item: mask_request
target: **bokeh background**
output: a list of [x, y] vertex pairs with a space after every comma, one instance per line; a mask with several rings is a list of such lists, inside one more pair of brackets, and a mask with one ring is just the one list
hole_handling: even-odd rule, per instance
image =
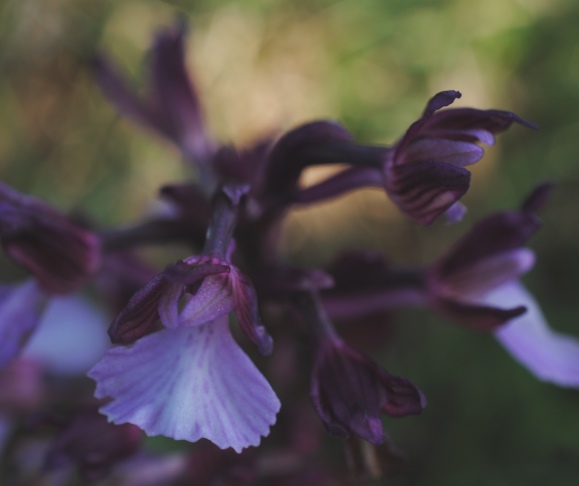
[[[396, 262], [430, 262], [485, 213], [518, 205], [533, 185], [548, 179], [558, 183], [543, 216], [544, 227], [530, 244], [538, 253], [537, 266], [525, 279], [554, 328], [579, 336], [579, 224], [579, 3], [574, 0], [437, 0], [243, 0], [156, 1], [148, 0], [1, 0], [0, 11], [0, 178], [22, 191], [44, 198], [63, 210], [82, 213], [102, 227], [127, 223], [153, 210], [159, 185], [191, 176], [172, 147], [120, 118], [99, 93], [88, 68], [88, 59], [96, 50], [107, 51], [129, 74], [137, 87], [144, 85], [144, 61], [154, 30], [172, 22], [176, 13], [187, 16], [192, 26], [188, 47], [188, 63], [198, 85], [211, 130], [221, 139], [241, 146], [259, 136], [317, 118], [334, 118], [347, 126], [361, 142], [391, 144], [419, 116], [427, 99], [439, 90], [459, 89], [464, 97], [454, 105], [511, 110], [541, 126], [538, 132], [516, 127], [498, 137], [498, 143], [473, 170], [473, 185], [464, 201], [470, 210], [463, 223], [450, 227], [440, 222], [429, 228], [418, 227], [398, 214], [380, 191], [360, 191], [336, 201], [294, 212], [287, 222], [282, 250], [288, 259], [304, 265], [322, 265], [344, 249], [375, 248]], [[385, 421], [385, 427], [410, 460], [408, 467], [383, 483], [395, 485], [483, 485], [576, 484], [579, 467], [579, 393], [540, 383], [510, 358], [490, 336], [471, 333], [418, 310], [397, 314], [393, 333], [376, 359], [394, 373], [411, 378], [426, 394], [430, 403], [422, 417]], [[307, 171], [302, 182], [307, 185], [326, 176], [335, 167]], [[17, 270], [2, 260], [3, 280], [17, 274]]]

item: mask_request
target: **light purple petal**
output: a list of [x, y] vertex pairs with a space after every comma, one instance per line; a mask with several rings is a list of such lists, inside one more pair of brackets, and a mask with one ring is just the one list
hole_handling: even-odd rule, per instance
[[235, 306], [235, 298], [233, 294], [228, 274], [212, 276], [205, 278], [196, 293], [190, 297], [180, 314], [179, 325], [184, 327], [202, 325], [232, 311]]
[[434, 160], [449, 163], [458, 167], [462, 167], [476, 163], [484, 156], [484, 150], [479, 146], [474, 143], [468, 142], [449, 140], [438, 138], [427, 138], [412, 143], [403, 153], [404, 159], [411, 162], [418, 162]]
[[457, 201], [451, 206], [446, 210], [445, 214], [446, 220], [446, 224], [452, 224], [460, 222], [464, 217], [468, 210], [466, 206], [459, 201]]
[[12, 360], [18, 356], [31, 334], [39, 324], [42, 311], [47, 299], [34, 280], [29, 280], [22, 284], [3, 290], [0, 300], [0, 367], [6, 366]]
[[62, 375], [82, 375], [96, 363], [110, 345], [107, 333], [109, 318], [102, 310], [80, 295], [69, 296], [52, 298], [43, 313], [39, 327], [26, 345], [22, 355], [40, 363], [44, 369]]
[[579, 339], [551, 330], [535, 300], [525, 288], [518, 282], [511, 282], [500, 287], [487, 294], [484, 299], [487, 304], [503, 306], [522, 305], [527, 307], [527, 312], [520, 317], [512, 320], [494, 333], [499, 341], [513, 356], [517, 360], [539, 379], [566, 387], [579, 387]]
[[227, 317], [223, 317], [204, 326], [166, 330], [144, 337], [130, 347], [119, 347], [109, 350], [98, 364], [88, 373], [97, 383], [95, 397], [100, 398], [111, 397], [113, 400], [100, 409], [114, 423], [132, 423], [140, 427], [150, 436], [163, 435], [179, 440], [196, 441], [205, 437], [223, 449], [230, 447], [239, 452], [245, 447], [258, 445], [262, 436], [266, 436], [275, 420], [281, 404], [269, 384], [233, 339], [229, 330]]

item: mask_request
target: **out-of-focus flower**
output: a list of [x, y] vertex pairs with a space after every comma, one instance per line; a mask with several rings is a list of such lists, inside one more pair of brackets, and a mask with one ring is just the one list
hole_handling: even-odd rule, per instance
[[[146, 287], [136, 293], [112, 325], [110, 331], [113, 341], [125, 344], [135, 342], [129, 347], [119, 347], [109, 350], [88, 375], [97, 382], [96, 397], [113, 399], [100, 410], [116, 423], [132, 423], [139, 426], [149, 435], [163, 435], [192, 442], [204, 437], [222, 448], [231, 447], [238, 452], [245, 447], [259, 444], [261, 436], [267, 435], [280, 407], [279, 400], [265, 379], [233, 339], [228, 325], [228, 315], [233, 309], [243, 330], [263, 354], [271, 353], [273, 343], [260, 321], [255, 293], [249, 279], [229, 262], [233, 246], [231, 237], [235, 222], [235, 208], [246, 189], [239, 191], [225, 187], [218, 196], [203, 255], [180, 261], [152, 279]], [[146, 336], [158, 318], [167, 329]]]
[[195, 163], [204, 171], [215, 151], [215, 144], [206, 132], [201, 105], [194, 85], [186, 69], [184, 42], [186, 31], [186, 23], [180, 19], [172, 26], [159, 31], [156, 36], [150, 54], [148, 81], [148, 93], [142, 99], [129, 88], [115, 66], [104, 56], [95, 57], [94, 68], [97, 81], [104, 93], [122, 115], [143, 126], [160, 134], [175, 143], [189, 161]]
[[42, 315], [37, 329], [28, 341], [21, 354], [23, 358], [33, 360], [43, 367], [44, 371], [62, 377], [82, 376], [95, 364], [110, 345], [106, 332], [106, 325], [110, 320], [109, 315], [81, 294], [54, 297], [49, 300]]
[[440, 110], [462, 96], [458, 91], [445, 91], [437, 94], [429, 101], [421, 118], [410, 126], [403, 137], [392, 148], [369, 147], [350, 143], [334, 144], [323, 144], [308, 150], [325, 163], [349, 163], [355, 166], [303, 191], [296, 196], [297, 203], [309, 203], [336, 196], [348, 190], [366, 186], [384, 187], [391, 200], [406, 214], [418, 223], [429, 224], [445, 213], [450, 221], [460, 220], [466, 209], [458, 202], [470, 186], [470, 174], [464, 167], [478, 162], [484, 156], [484, 151], [477, 143], [492, 145], [496, 142], [494, 135], [508, 129], [514, 122], [532, 128], [537, 127], [508, 111], [467, 108]]
[[528, 127], [536, 127], [510, 112], [497, 110], [481, 110], [470, 108], [452, 109], [437, 111], [453, 102], [462, 95], [457, 91], [445, 91], [437, 94], [428, 102], [422, 117], [411, 126], [404, 135], [387, 154], [384, 165], [384, 182], [386, 190], [391, 198], [403, 212], [419, 223], [429, 224], [445, 212], [452, 220], [460, 219], [463, 212], [454, 205], [468, 189], [470, 181], [470, 174], [464, 167], [478, 162], [484, 156], [484, 151], [477, 143], [493, 145], [495, 141], [494, 135], [506, 130], [515, 122]]
[[31, 273], [35, 279], [17, 285], [3, 287], [0, 291], [0, 366], [5, 365], [16, 357], [38, 325], [44, 308], [50, 296], [71, 293], [85, 284], [98, 268], [101, 260], [99, 239], [94, 234], [75, 224], [62, 214], [43, 202], [36, 199], [19, 193], [0, 181], [0, 238], [8, 256]]
[[434, 307], [455, 320], [480, 328], [494, 330], [498, 340], [513, 356], [539, 379], [568, 387], [579, 387], [579, 339], [551, 330], [534, 299], [519, 281], [519, 276], [533, 267], [534, 253], [523, 246], [540, 225], [535, 213], [543, 206], [550, 189], [550, 184], [538, 187], [527, 199], [520, 210], [497, 213], [480, 222], [446, 255], [430, 268], [428, 280]]
[[94, 234], [73, 223], [65, 216], [40, 200], [19, 193], [0, 181], [0, 238], [7, 255], [18, 264], [27, 269], [35, 278], [40, 288], [48, 294], [66, 294], [78, 289], [98, 268], [100, 261], [99, 239]]
[[385, 439], [381, 418], [382, 413], [396, 417], [420, 414], [426, 405], [426, 400], [421, 391], [408, 380], [394, 376], [381, 368], [366, 356], [347, 345], [337, 334], [322, 305], [317, 290], [300, 291], [295, 294], [295, 302], [307, 326], [316, 337], [313, 366], [310, 385], [310, 394], [314, 408], [330, 433], [343, 438], [355, 435], [373, 444], [381, 444]]
[[86, 479], [95, 480], [105, 475], [113, 465], [129, 457], [138, 451], [143, 434], [140, 429], [131, 424], [115, 425], [108, 423], [106, 419], [95, 410], [87, 410], [76, 415], [65, 425], [48, 450], [45, 461], [45, 468], [54, 469], [71, 464], [76, 465]]
[[381, 418], [382, 413], [395, 417], [420, 414], [426, 405], [426, 399], [419, 389], [408, 380], [391, 375], [365, 356], [350, 347], [340, 339], [335, 337], [323, 339], [317, 351], [312, 376], [310, 392], [314, 407], [327, 428], [332, 434], [342, 437], [347, 437], [352, 434], [360, 437], [373, 444], [381, 444], [385, 439]]

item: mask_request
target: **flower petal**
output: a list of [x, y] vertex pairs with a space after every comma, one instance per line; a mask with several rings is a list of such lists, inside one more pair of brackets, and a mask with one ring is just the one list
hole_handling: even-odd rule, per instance
[[39, 326], [28, 342], [22, 354], [23, 357], [31, 359], [41, 364], [43, 369], [62, 376], [74, 376], [84, 375], [101, 357], [110, 344], [106, 331], [109, 318], [101, 309], [79, 294], [52, 298], [46, 307]]
[[235, 312], [240, 326], [244, 332], [257, 346], [260, 354], [265, 355], [271, 354], [273, 350], [273, 341], [271, 337], [267, 332], [260, 319], [256, 294], [252, 284], [248, 277], [236, 270], [232, 273], [231, 280], [233, 286], [235, 299]]
[[116, 344], [129, 344], [135, 341], [150, 332], [159, 315], [159, 304], [166, 291], [170, 288], [171, 283], [166, 280], [164, 274], [160, 273], [150, 280], [147, 285], [134, 294], [126, 306], [110, 325], [108, 332], [112, 342]]
[[160, 131], [161, 129], [159, 122], [154, 116], [150, 109], [140, 100], [124, 80], [117, 67], [105, 56], [101, 55], [97, 55], [93, 60], [93, 72], [97, 83], [109, 101], [113, 104], [120, 114], [149, 129]]
[[484, 299], [486, 303], [493, 305], [521, 304], [528, 308], [526, 313], [520, 317], [511, 321], [494, 333], [499, 341], [513, 356], [518, 361], [539, 379], [566, 387], [579, 387], [579, 342], [577, 338], [554, 331], [550, 328], [532, 295], [518, 282], [512, 282], [496, 289], [486, 295]]
[[213, 142], [206, 132], [201, 105], [194, 85], [187, 71], [185, 63], [185, 36], [187, 26], [183, 19], [177, 19], [174, 26], [158, 31], [151, 53], [150, 80], [151, 85], [153, 110], [162, 122], [167, 136], [176, 142], [187, 157], [199, 164], [207, 164], [214, 151]]
[[478, 303], [468, 302], [464, 302], [450, 298], [437, 297], [433, 304], [434, 308], [443, 315], [471, 329], [481, 331], [493, 331], [510, 320], [518, 317], [526, 312], [526, 308], [522, 304], [514, 308], [515, 303], [510, 301], [503, 302], [501, 307], [497, 307], [490, 305], [482, 305]]
[[210, 276], [204, 279], [194, 295], [190, 296], [179, 316], [179, 325], [185, 327], [202, 325], [232, 311], [235, 305], [235, 300], [231, 286], [230, 274], [219, 274]]
[[204, 326], [161, 331], [143, 338], [130, 347], [119, 347], [108, 351], [100, 362], [88, 373], [97, 383], [96, 398], [112, 397], [112, 401], [100, 409], [114, 423], [132, 423], [140, 427], [149, 435], [164, 435], [178, 440], [183, 439], [193, 442], [206, 437], [222, 449], [230, 447], [239, 452], [245, 447], [258, 445], [261, 437], [267, 435], [280, 407], [280, 402], [265, 379], [233, 339], [229, 330], [228, 319], [224, 317]]
[[413, 162], [411, 163], [433, 160], [449, 163], [458, 167], [462, 167], [476, 163], [484, 156], [484, 150], [479, 146], [474, 143], [469, 142], [449, 140], [441, 138], [425, 138], [412, 143], [403, 154], [404, 159]]
[[4, 367], [18, 355], [31, 334], [39, 324], [42, 310], [48, 298], [43, 294], [34, 280], [30, 280], [15, 287], [2, 289], [0, 297], [0, 367]]
[[451, 278], [452, 274], [459, 272], [468, 267], [479, 264], [489, 257], [493, 257], [500, 253], [505, 253], [521, 248], [538, 229], [540, 225], [538, 218], [532, 213], [521, 211], [505, 211], [498, 213], [492, 214], [478, 223], [451, 248], [438, 262], [434, 271], [440, 279], [446, 279]]
[[470, 174], [466, 169], [442, 162], [430, 161], [423, 161], [410, 164], [396, 165], [387, 170], [385, 184], [389, 197], [398, 205], [400, 209], [417, 222], [424, 224], [429, 224], [451, 207], [468, 189], [470, 182]]

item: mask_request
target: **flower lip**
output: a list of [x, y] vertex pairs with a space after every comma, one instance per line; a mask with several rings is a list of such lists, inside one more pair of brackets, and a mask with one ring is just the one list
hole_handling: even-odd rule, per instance
[[196, 441], [205, 437], [224, 449], [230, 447], [239, 452], [246, 447], [258, 445], [262, 437], [268, 434], [280, 408], [280, 402], [266, 380], [232, 337], [226, 315], [202, 326], [162, 330], [144, 337], [129, 347], [116, 347], [107, 351], [102, 359], [89, 371], [88, 376], [97, 382], [95, 397], [100, 398], [113, 398], [99, 410], [116, 424], [133, 423], [142, 429], [150, 436], [163, 435], [178, 440]]

